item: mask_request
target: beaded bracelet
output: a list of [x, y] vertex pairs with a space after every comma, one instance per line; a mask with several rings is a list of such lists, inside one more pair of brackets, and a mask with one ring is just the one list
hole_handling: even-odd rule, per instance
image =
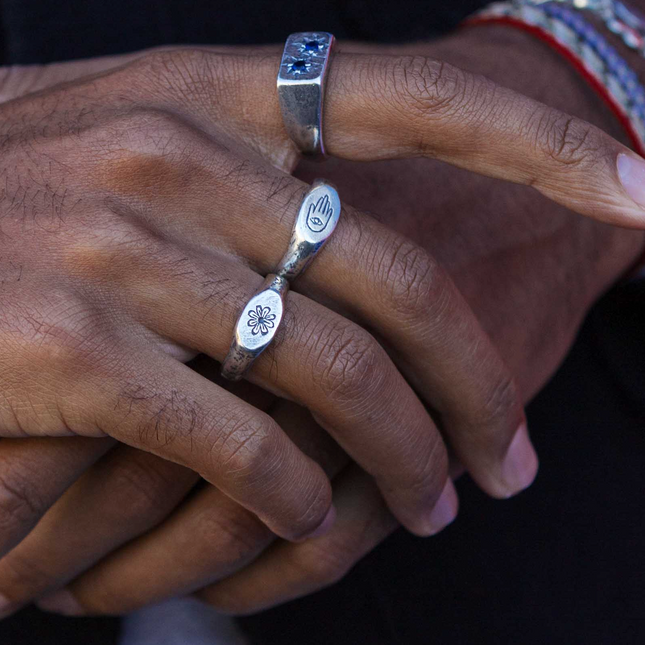
[[509, 24], [534, 34], [559, 52], [580, 72], [614, 112], [625, 129], [634, 147], [641, 155], [645, 156], [645, 91], [636, 74], [629, 65], [607, 41], [575, 10], [568, 7], [583, 7], [593, 10], [613, 32], [619, 34], [627, 45], [645, 55], [645, 24], [623, 4], [610, 0], [516, 0], [512, 2], [495, 2], [465, 21], [465, 25], [488, 23]]
[[[557, 51], [576, 68], [613, 111], [624, 128], [637, 152], [645, 157], [645, 91], [634, 71], [618, 53], [575, 9], [588, 9], [600, 18], [609, 30], [620, 37], [626, 46], [645, 57], [645, 21], [623, 3], [616, 0], [514, 0], [510, 2], [498, 2], [490, 5], [464, 22], [465, 26], [486, 23], [507, 24], [533, 34]], [[624, 279], [645, 278], [645, 249], [641, 256], [625, 274]]]

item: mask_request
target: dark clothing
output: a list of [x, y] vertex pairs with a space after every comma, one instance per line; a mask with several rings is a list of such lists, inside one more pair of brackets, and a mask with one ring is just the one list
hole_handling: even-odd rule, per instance
[[[645, 284], [617, 288], [594, 309], [565, 365], [529, 409], [529, 422], [542, 464], [537, 482], [529, 491], [506, 503], [489, 500], [466, 479], [459, 484], [462, 511], [456, 523], [437, 538], [422, 541], [400, 530], [361, 563], [342, 581], [329, 590], [242, 621], [245, 628], [258, 644], [332, 645], [341, 644], [467, 645], [620, 644], [645, 642], [645, 575], [643, 494], [645, 487], [645, 385], [643, 381], [645, 312]], [[340, 37], [378, 41], [419, 39], [442, 33], [483, 3], [476, 0], [437, 2], [419, 0], [378, 5], [365, 0], [298, 2], [275, 0], [254, 3], [195, 0], [0, 0], [4, 57], [6, 63], [34, 63], [125, 52], [168, 43], [248, 43], [281, 42], [289, 32], [314, 28], [328, 30]], [[52, 617], [30, 610], [0, 624], [0, 645], [101, 645], [114, 642], [118, 623], [107, 619], [67, 619]]]
[[564, 366], [528, 409], [529, 426], [542, 465], [535, 484], [517, 498], [504, 502], [489, 499], [467, 480], [458, 485], [462, 510], [454, 524], [435, 538], [423, 541], [401, 530], [355, 567], [346, 580], [323, 592], [245, 620], [245, 627], [259, 644], [297, 643], [319, 645], [364, 643], [371, 645], [632, 645], [645, 643], [645, 551], [645, 516], [642, 497], [645, 490], [645, 343], [641, 340], [645, 322], [645, 282], [616, 289], [594, 308]]
[[452, 0], [448, 2], [433, 2], [429, 0], [408, 0], [392, 3], [381, 3], [368, 0], [313, 0], [307, 3], [290, 0], [229, 1], [201, 0], [0, 0], [6, 62], [22, 64], [55, 61], [127, 52], [163, 44], [253, 44], [283, 41], [290, 32], [315, 29], [330, 31], [340, 38], [380, 41], [398, 41], [420, 39], [446, 31], [468, 14], [485, 3], [480, 0]]

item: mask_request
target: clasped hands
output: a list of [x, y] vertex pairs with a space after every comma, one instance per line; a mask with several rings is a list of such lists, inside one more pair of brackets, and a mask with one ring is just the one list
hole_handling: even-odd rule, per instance
[[[224, 358], [239, 309], [283, 254], [306, 183], [290, 175], [299, 159], [283, 130], [274, 87], [279, 53], [174, 48], [135, 56], [101, 72], [24, 94], [1, 106], [4, 186], [0, 206], [2, 305], [0, 329], [0, 469], [0, 587], [5, 615], [40, 597], [43, 607], [71, 614], [124, 612], [170, 596], [195, 593], [224, 611], [251, 612], [331, 583], [399, 524], [421, 536], [440, 531], [457, 514], [457, 496], [448, 474], [449, 453], [490, 496], [509, 497], [532, 483], [537, 467], [513, 374], [447, 272], [426, 248], [347, 203], [334, 237], [289, 295], [285, 320], [273, 347], [256, 362], [246, 384], [231, 387], [216, 380], [212, 361]], [[339, 54], [334, 60], [327, 90], [325, 133], [330, 155], [350, 162], [430, 157], [492, 177], [532, 186], [552, 201], [595, 219], [635, 227], [645, 225], [645, 210], [630, 197], [617, 172], [618, 155], [638, 171], [639, 158], [599, 129], [476, 76], [423, 56]]]

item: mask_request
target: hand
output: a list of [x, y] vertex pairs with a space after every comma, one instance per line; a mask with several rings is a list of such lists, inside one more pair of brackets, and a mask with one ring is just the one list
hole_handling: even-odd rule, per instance
[[[227, 349], [233, 319], [261, 278], [248, 265], [265, 274], [275, 264], [291, 231], [283, 215], [297, 202], [305, 185], [264, 164], [242, 145], [247, 140], [276, 163], [290, 156], [275, 104], [255, 100], [275, 71], [275, 59], [179, 50], [146, 55], [114, 71], [4, 104], [6, 178], [4, 232], [7, 239], [20, 238], [5, 258], [10, 283], [5, 281], [4, 380], [3, 436], [106, 435], [193, 469], [264, 521], [278, 535], [292, 540], [313, 533], [331, 519], [329, 484], [318, 466], [299, 452], [270, 417], [179, 364], [199, 350], [219, 359]], [[349, 208], [333, 242], [301, 286], [357, 320], [367, 320], [392, 351], [400, 368], [439, 415], [456, 453], [490, 494], [506, 497], [529, 484], [537, 468], [510, 376], [451, 283], [426, 252]], [[308, 407], [356, 461], [376, 478], [390, 507], [404, 525], [422, 535], [438, 530], [430, 511], [443, 489], [454, 512], [455, 494], [446, 478], [446, 453], [432, 420], [378, 343], [357, 325], [295, 292], [290, 299], [291, 317], [272, 353], [259, 360], [251, 376], [255, 381]], [[341, 153], [356, 105], [343, 73], [359, 71], [354, 56], [338, 57], [334, 111], [339, 126], [334, 143]], [[433, 71], [418, 59], [376, 59], [374, 83], [401, 71], [420, 81]], [[427, 133], [429, 123], [414, 113], [392, 155]], [[16, 513], [18, 523], [4, 538], [6, 549], [18, 540], [28, 524]], [[251, 126], [231, 105], [260, 105]], [[614, 216], [632, 217], [634, 208], [623, 196], [614, 203]], [[536, 158], [536, 173], [554, 171], [552, 158]], [[7, 478], [5, 485], [10, 504], [20, 486]], [[597, 131], [594, 136], [615, 151], [622, 147]], [[394, 85], [392, 97], [405, 103], [410, 97]], [[518, 114], [540, 107], [523, 101]], [[227, 218], [211, 218], [212, 208], [227, 213]], [[195, 77], [209, 80], [207, 96]], [[258, 77], [259, 87], [237, 82]], [[366, 250], [357, 264], [357, 242]], [[249, 85], [250, 96], [234, 94]], [[212, 325], [216, 303], [219, 326]]]
[[[370, 499], [370, 493], [369, 480], [365, 480], [369, 483], [366, 487], [367, 490], [362, 491], [368, 495], [361, 494], [357, 495], [359, 500], [368, 501], [372, 500], [372, 503], [362, 504], [358, 504], [358, 507], [351, 516], [355, 517], [356, 523], [364, 522], [369, 519], [372, 512], [368, 509], [380, 507], [381, 504], [378, 497], [373, 495]], [[7, 578], [11, 578], [10, 573], [12, 571], [17, 572], [22, 571], [23, 573], [28, 570], [38, 573], [38, 567], [29, 567], [30, 560], [24, 556], [30, 552], [29, 547], [23, 551], [21, 546], [21, 549], [17, 549], [15, 553], [17, 557], [13, 561], [13, 565], [8, 564], [4, 569]], [[115, 607], [114, 601], [116, 601], [116, 596], [112, 598], [111, 593], [114, 589], [114, 585], [110, 586], [109, 585], [106, 587], [106, 591], [103, 598], [97, 600], [96, 597], [92, 603], [91, 593], [89, 594], [89, 598], [90, 602], [84, 603], [87, 608], [91, 610], [99, 608], [105, 611], [114, 611]], [[350, 565], [352, 556], [360, 556], [360, 550], [363, 546], [368, 549], [370, 543], [374, 543], [375, 538], [372, 538], [368, 530], [366, 537], [365, 543], [357, 546], [354, 538], [354, 534], [345, 536], [349, 541], [351, 537], [352, 538], [350, 542], [348, 542], [349, 546], [353, 545], [352, 549], [347, 551], [346, 556], [349, 556], [347, 560], [343, 561], [339, 561], [342, 566], [346, 567]], [[322, 577], [329, 580], [330, 574], [330, 570], [334, 568], [330, 566], [332, 564], [327, 558], [327, 560], [319, 558], [318, 560], [313, 562], [309, 560], [307, 560], [311, 566], [315, 566], [317, 562], [321, 570], [318, 579]], [[304, 545], [302, 550], [303, 556], [308, 550], [311, 555], [311, 552], [316, 552], [317, 550], [316, 544], [319, 544], [319, 541], [312, 541]], [[233, 526], [242, 526], [244, 532], [241, 538], [240, 537], [241, 541], [244, 541], [244, 536], [249, 534], [246, 531], [246, 525], [242, 523], [242, 521], [238, 519], [235, 525], [235, 519], [237, 516], [233, 515], [229, 518], [231, 521]], [[383, 526], [386, 531], [391, 529], [392, 525], [392, 519], [382, 522]], [[37, 575], [33, 575], [31, 576], [15, 576], [24, 579], [26, 578], [29, 583], [29, 579], [34, 582], [34, 578], [38, 579], [40, 577]], [[145, 474], [148, 472], [143, 465], [140, 470], [134, 469], [134, 472], [144, 472], [144, 481], [149, 481]], [[349, 524], [344, 524], [342, 528], [346, 533], [345, 529], [349, 529], [350, 527], [354, 529], [359, 528], [359, 527], [352, 524], [350, 521]], [[311, 584], [311, 580], [300, 580], [300, 588], [307, 587], [307, 583]], [[232, 535], [231, 540], [231, 548], [235, 547], [238, 542], [236, 537]], [[119, 544], [119, 540], [126, 540], [129, 538], [122, 536], [118, 536], [112, 541]], [[153, 480], [153, 484], [157, 482], [157, 478], [156, 471], [153, 471], [153, 475], [149, 478]], [[197, 539], [197, 544], [195, 548], [197, 549], [204, 546], [204, 543]], [[215, 516], [215, 521], [217, 522], [221, 521], [217, 517], [224, 517], [224, 518], [228, 517], [222, 510], [222, 516]], [[136, 534], [137, 526], [139, 531], [144, 529], [141, 528], [141, 524], [139, 524], [132, 527]], [[42, 581], [47, 578], [47, 574], [40, 576], [41, 590], [42, 588]], [[366, 522], [374, 526], [379, 527], [380, 522]], [[15, 584], [14, 591], [16, 587], [20, 587], [20, 580], [14, 580]], [[49, 577], [49, 582], [52, 587], [54, 584], [54, 579]], [[127, 607], [129, 600], [126, 596], [123, 601]], [[361, 513], [355, 512], [359, 509], [364, 509], [367, 513]], [[169, 502], [164, 502], [167, 506], [173, 504], [173, 500], [167, 501]], [[330, 550], [332, 551], [329, 551], [332, 555], [339, 552], [341, 551]], [[27, 547], [31, 539], [25, 542], [24, 546]], [[85, 596], [81, 592], [80, 597], [85, 601]], [[202, 508], [204, 512], [208, 508], [205, 504]], [[254, 526], [258, 523], [254, 524], [249, 519], [249, 527], [251, 524]], [[220, 526], [225, 527], [229, 525], [225, 522]], [[273, 602], [280, 599], [277, 595], [273, 600]], [[238, 607], [243, 607], [238, 598]], [[166, 472], [160, 476], [162, 480], [166, 474]], [[360, 487], [354, 486], [354, 488], [360, 491]], [[79, 585], [79, 590], [83, 589], [83, 585]], [[145, 589], [140, 589], [141, 593], [145, 593]], [[379, 513], [375, 513], [375, 517], [379, 517]], [[317, 576], [309, 576], [313, 580]], [[221, 539], [221, 532], [220, 531], [218, 534]], [[252, 518], [252, 516], [247, 514], [247, 518], [248, 517]], [[22, 555], [19, 556], [17, 555], [22, 551]], [[150, 490], [150, 486], [148, 486], [146, 490]], [[169, 573], [169, 577], [173, 577], [171, 573]], [[285, 578], [285, 582], [288, 582], [288, 578]], [[112, 604], [110, 604], [109, 600], [113, 600]], [[31, 542], [32, 546], [36, 543], [35, 542]], [[4, 562], [11, 561], [12, 560], [8, 559]], [[208, 525], [206, 525], [206, 530], [208, 530]], [[166, 566], [166, 571], [163, 573], [168, 573]], [[113, 579], [115, 584], [117, 579]], [[337, 563], [336, 568], [340, 567]], [[41, 573], [43, 572], [43, 569], [40, 569]], [[271, 591], [271, 585], [268, 590]], [[240, 513], [241, 509], [236, 512]], [[65, 562], [62, 562], [63, 566], [64, 566]], [[58, 580], [59, 584], [62, 580]], [[291, 589], [291, 593], [293, 593], [293, 589]], [[87, 566], [87, 561], [84, 565]], [[136, 589], [131, 590], [136, 592]], [[345, 490], [352, 490], [351, 488]], [[211, 561], [212, 559], [212, 552], [211, 554]], [[105, 473], [105, 470], [101, 471]], [[87, 554], [87, 548], [85, 552]], [[54, 564], [54, 570], [56, 567]], [[307, 578], [304, 575], [303, 578]], [[275, 589], [273, 589], [273, 590], [275, 594]], [[15, 593], [14, 596], [18, 596]], [[118, 606], [116, 609], [118, 612]], [[34, 536], [37, 535], [38, 531]], [[208, 573], [213, 573], [209, 571]], [[30, 553], [33, 555], [33, 552]], [[15, 564], [18, 563], [18, 566]], [[22, 566], [19, 564], [22, 563]], [[80, 565], [83, 567], [83, 564]], [[127, 470], [124, 472], [128, 472]], [[344, 517], [344, 511], [343, 514]]]
[[[346, 460], [306, 413], [283, 401], [272, 409], [287, 433], [333, 477], [337, 515], [335, 527], [325, 536], [296, 545], [278, 541], [250, 514], [211, 488], [203, 489], [172, 514], [168, 506], [175, 503], [180, 485], [160, 462], [143, 476], [144, 486], [123, 482], [112, 461], [88, 480], [79, 482], [45, 517], [42, 525], [0, 565], [0, 578], [9, 581], [9, 588], [28, 598], [68, 581], [95, 561], [98, 565], [72, 582], [66, 592], [45, 600], [42, 607], [78, 615], [85, 613], [123, 613], [198, 589], [198, 596], [226, 613], [251, 613], [315, 591], [340, 578], [397, 526], [372, 481], [354, 467], [345, 468]], [[634, 260], [642, 244], [642, 235], [589, 223], [519, 190], [464, 174], [447, 167], [415, 161], [366, 167], [334, 162], [329, 174], [344, 191], [356, 186], [385, 186], [398, 197], [385, 215], [394, 227], [405, 230], [443, 256], [517, 375], [521, 390], [527, 401], [562, 359], [589, 304]], [[420, 205], [410, 187], [425, 185], [432, 177], [432, 202]], [[353, 198], [363, 205], [381, 196], [370, 189], [354, 189]], [[129, 454], [128, 469], [137, 473], [145, 455]], [[530, 228], [538, 216], [545, 227]], [[149, 529], [168, 513], [169, 517], [154, 530]], [[510, 218], [521, 218], [517, 226], [509, 226]], [[94, 527], [79, 532], [76, 527]]]
[[307, 215], [307, 223], [311, 230], [318, 232], [323, 231], [333, 213], [333, 210], [329, 201], [329, 197], [326, 195], [318, 199], [316, 203], [310, 205]]

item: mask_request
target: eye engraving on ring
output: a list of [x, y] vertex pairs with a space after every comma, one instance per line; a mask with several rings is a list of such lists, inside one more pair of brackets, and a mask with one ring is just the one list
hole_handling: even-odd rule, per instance
[[293, 230], [289, 246], [278, 267], [276, 273], [290, 280], [295, 279], [306, 267], [313, 258], [321, 249], [334, 231], [341, 212], [341, 206], [337, 191], [332, 185], [321, 180], [316, 180], [304, 197]]
[[268, 275], [259, 290], [249, 300], [239, 314], [230, 348], [222, 364], [221, 373], [224, 378], [234, 381], [241, 379], [257, 357], [270, 345], [277, 333], [284, 314], [285, 300], [289, 287], [289, 281], [297, 278], [321, 249], [332, 234], [338, 222], [341, 212], [341, 203], [336, 189], [330, 184], [322, 180], [316, 180], [304, 195], [294, 223], [289, 246], [274, 274]]
[[325, 194], [325, 195], [319, 198], [317, 202], [309, 205], [307, 216], [307, 225], [310, 230], [315, 233], [321, 233], [327, 226], [330, 220], [332, 219], [334, 212], [330, 202], [329, 196]]

